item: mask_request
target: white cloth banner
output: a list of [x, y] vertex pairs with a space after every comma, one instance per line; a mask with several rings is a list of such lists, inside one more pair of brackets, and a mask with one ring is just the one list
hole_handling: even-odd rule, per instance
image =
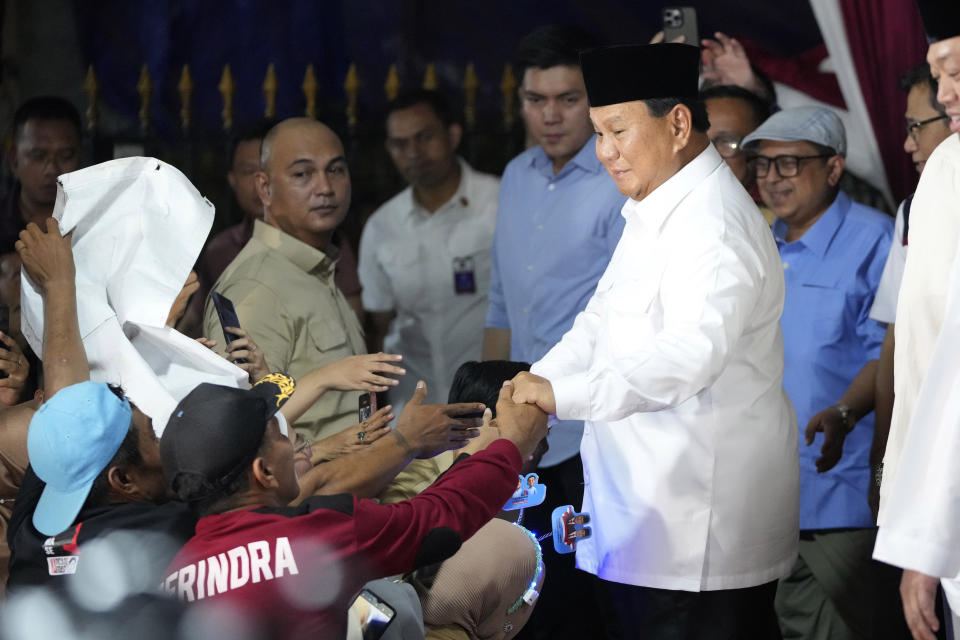
[[[208, 382], [236, 387], [247, 386], [246, 372], [165, 324], [170, 309], [194, 265], [214, 220], [214, 208], [177, 168], [153, 158], [135, 157], [110, 161], [61, 176], [53, 215], [64, 234], [70, 233], [75, 262], [79, 328], [91, 369], [91, 380], [121, 385], [130, 399], [150, 418], [159, 437], [176, 403], [199, 383]], [[43, 354], [43, 299], [24, 271], [22, 278], [22, 332], [37, 355]]]

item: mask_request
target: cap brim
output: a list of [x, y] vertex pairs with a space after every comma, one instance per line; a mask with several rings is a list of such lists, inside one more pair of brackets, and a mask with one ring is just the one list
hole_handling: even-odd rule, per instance
[[41, 533], [48, 536], [54, 536], [66, 530], [73, 523], [90, 493], [93, 483], [92, 481], [79, 489], [68, 492], [59, 491], [47, 484], [38, 502], [33, 517], [34, 527]]

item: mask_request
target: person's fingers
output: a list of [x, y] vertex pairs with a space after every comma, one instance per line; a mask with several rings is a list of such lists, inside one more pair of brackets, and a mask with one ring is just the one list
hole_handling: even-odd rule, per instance
[[481, 414], [486, 408], [483, 403], [457, 403], [453, 404], [439, 405], [440, 411], [444, 414], [451, 417], [462, 416], [468, 414]]
[[364, 381], [367, 385], [381, 387], [395, 386], [399, 384], [397, 380], [377, 375], [371, 375]]
[[664, 31], [661, 30], [654, 34], [649, 43], [650, 44], [654, 44], [663, 42], [665, 36]]
[[59, 225], [58, 221], [52, 217], [50, 217], [45, 220], [46, 232], [52, 236], [58, 238], [62, 237], [60, 232]]
[[[934, 597], [929, 591], [918, 590], [918, 609], [923, 622], [928, 629], [933, 632], [939, 630], [939, 622], [937, 618], [935, 610]], [[933, 633], [928, 634], [933, 638]]]
[[730, 38], [729, 43], [729, 48], [731, 53], [739, 57], [746, 55], [744, 48], [738, 40], [734, 38]]
[[822, 426], [817, 415], [814, 418], [810, 420], [805, 430], [805, 442], [808, 447], [814, 442], [815, 434], [819, 431], [823, 430]]
[[22, 355], [22, 351], [19, 345], [12, 337], [1, 331], [0, 332], [0, 339], [3, 343], [9, 347], [9, 352], [16, 355], [18, 357]]
[[483, 418], [460, 418], [452, 420], [451, 425], [451, 429], [454, 430], [462, 431], [479, 428], [479, 427], [483, 426]]
[[714, 35], [716, 39], [724, 49], [728, 49], [731, 39], [730, 37], [723, 33], [718, 31]]
[[229, 356], [228, 360], [247, 360], [249, 364], [252, 359], [252, 355], [250, 351], [246, 350], [231, 350], [228, 348], [225, 353]]
[[492, 411], [488, 406], [484, 411], [482, 418], [482, 423], [484, 427], [490, 427], [493, 417]]
[[236, 337], [236, 339], [246, 339], [247, 335], [245, 331], [238, 327], [224, 327], [223, 329], [225, 333], [228, 333]]
[[723, 45], [718, 41], [710, 39], [703, 39], [701, 42], [701, 48], [704, 53], [709, 53], [710, 57], [715, 57], [723, 52]]
[[191, 270], [185, 282], [185, 286], [190, 285], [194, 283], [199, 283], [198, 275], [196, 272]]
[[376, 361], [383, 362], [398, 362], [402, 361], [403, 357], [401, 354], [389, 354], [382, 352], [377, 352], [379, 353], [369, 355], [368, 357]]
[[379, 362], [374, 362], [369, 368], [370, 373], [387, 373], [397, 375], [405, 375], [406, 370], [400, 367]]
[[503, 383], [498, 396], [498, 406], [501, 402], [508, 403], [514, 403], [513, 397], [515, 392], [515, 386], [513, 382], [508, 380]]
[[204, 337], [196, 338], [196, 341], [207, 348], [212, 349], [217, 345], [217, 341]]
[[422, 405], [426, 394], [426, 383], [422, 380], [418, 381], [414, 392], [408, 404], [418, 405]]

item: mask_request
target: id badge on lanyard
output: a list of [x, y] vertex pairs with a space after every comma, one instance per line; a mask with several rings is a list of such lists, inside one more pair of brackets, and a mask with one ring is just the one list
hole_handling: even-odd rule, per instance
[[455, 294], [471, 294], [476, 293], [475, 266], [473, 258], [469, 257], [457, 258], [456, 256], [453, 260], [454, 284]]

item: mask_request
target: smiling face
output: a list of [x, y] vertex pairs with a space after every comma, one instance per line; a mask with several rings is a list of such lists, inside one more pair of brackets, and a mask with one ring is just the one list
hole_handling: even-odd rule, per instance
[[691, 133], [689, 110], [680, 104], [663, 117], [653, 117], [645, 103], [639, 101], [608, 105], [590, 109], [590, 117], [597, 133], [596, 148], [597, 156], [616, 183], [619, 190], [622, 194], [635, 200], [641, 200], [678, 171], [684, 163], [679, 152], [686, 147]]
[[[741, 140], [761, 124], [755, 122], [751, 106], [743, 100], [735, 97], [716, 97], [705, 101], [710, 127], [706, 133], [712, 142], [727, 140]], [[730, 155], [724, 155], [724, 160], [747, 190], [752, 188], [754, 184], [754, 175], [749, 169], [747, 158], [742, 149], [738, 149]]]
[[257, 190], [265, 208], [267, 222], [288, 234], [318, 249], [326, 248], [334, 231], [347, 215], [351, 199], [351, 182], [342, 144], [334, 132], [319, 122], [304, 118], [286, 120], [276, 126], [264, 143], [263, 166], [257, 177]]
[[[922, 172], [926, 161], [935, 148], [950, 134], [949, 122], [945, 120], [937, 120], [923, 125], [915, 129], [913, 135], [907, 134], [904, 143], [904, 149], [910, 156], [918, 173]], [[930, 103], [931, 95], [929, 84], [925, 81], [911, 87], [908, 95], [905, 119], [908, 126], [914, 123], [928, 121], [941, 115]]]
[[[757, 178], [757, 184], [764, 203], [792, 229], [800, 230], [800, 236], [823, 214], [836, 197], [837, 186], [844, 167], [843, 156], [836, 155], [829, 158], [816, 158], [800, 160], [798, 176], [782, 178], [772, 161], [767, 176]], [[754, 148], [758, 155], [773, 158], [783, 155], [803, 156], [815, 156], [821, 153], [814, 144], [804, 141], [787, 142], [763, 140]]]
[[528, 131], [552, 161], [556, 172], [578, 153], [593, 134], [588, 113], [589, 107], [582, 73], [579, 67], [559, 65], [547, 68], [530, 67], [525, 70], [520, 92], [523, 119]]
[[927, 60], [931, 69], [931, 75], [938, 80], [938, 88], [937, 101], [945, 107], [947, 114], [950, 118], [949, 122], [950, 130], [955, 133], [960, 131], [960, 36], [932, 43], [928, 49]]

